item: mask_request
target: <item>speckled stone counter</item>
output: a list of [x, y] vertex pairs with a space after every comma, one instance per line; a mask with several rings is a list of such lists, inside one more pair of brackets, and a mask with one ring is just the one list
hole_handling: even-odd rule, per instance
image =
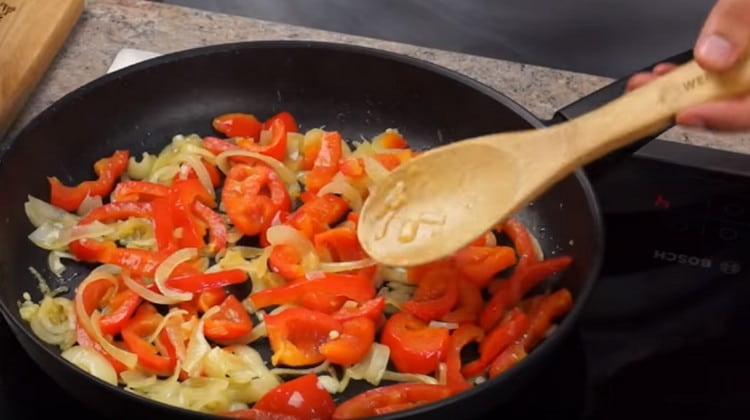
[[[388, 50], [436, 63], [469, 76], [505, 94], [542, 118], [549, 118], [559, 108], [607, 84], [610, 79], [511, 62], [311, 29], [137, 0], [89, 0], [83, 16], [64, 47], [18, 119], [11, 135], [42, 110], [68, 92], [104, 74], [118, 51], [126, 47], [165, 53], [214, 44], [243, 41], [285, 39], [325, 41], [360, 45]], [[750, 133], [720, 136], [692, 130], [672, 129], [660, 137], [667, 140], [750, 154]]]

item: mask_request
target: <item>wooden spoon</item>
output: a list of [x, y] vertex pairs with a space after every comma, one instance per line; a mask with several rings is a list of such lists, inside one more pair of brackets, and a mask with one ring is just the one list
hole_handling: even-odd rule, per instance
[[694, 61], [684, 65], [666, 75], [597, 109], [568, 122], [542, 129], [486, 135], [430, 150], [397, 169], [373, 190], [362, 210], [358, 231], [358, 237], [366, 252], [380, 263], [395, 266], [412, 266], [429, 262], [448, 256], [471, 242], [583, 165], [666, 127], [678, 111], [690, 106], [728, 97], [750, 90], [750, 64], [744, 61], [731, 70], [720, 74], [706, 73]]

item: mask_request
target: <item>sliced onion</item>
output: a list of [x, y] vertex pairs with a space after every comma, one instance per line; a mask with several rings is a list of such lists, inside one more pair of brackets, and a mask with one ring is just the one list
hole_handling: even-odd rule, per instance
[[43, 341], [50, 344], [57, 345], [64, 349], [69, 347], [75, 343], [75, 326], [76, 320], [74, 307], [71, 301], [63, 297], [53, 298], [46, 295], [29, 318], [30, 327], [37, 337]]
[[362, 361], [346, 370], [346, 374], [353, 379], [363, 379], [373, 385], [377, 386], [384, 378], [388, 363], [390, 354], [390, 348], [384, 345], [376, 342], [371, 347], [368, 353]]
[[319, 266], [320, 271], [325, 272], [342, 272], [356, 270], [364, 268], [370, 267], [377, 264], [376, 261], [369, 258], [359, 260], [355, 261], [339, 262], [335, 263], [329, 263], [321, 262]]
[[34, 244], [41, 248], [48, 250], [59, 250], [64, 248], [71, 242], [82, 239], [89, 239], [98, 238], [113, 234], [116, 230], [112, 227], [96, 221], [87, 225], [65, 226], [60, 223], [52, 223], [46, 222], [31, 233], [28, 237]]
[[28, 199], [24, 206], [25, 212], [28, 218], [33, 225], [38, 228], [45, 223], [59, 223], [65, 226], [72, 226], [77, 224], [79, 220], [77, 216], [69, 213], [64, 210], [32, 196], [28, 195]]
[[295, 160], [300, 159], [300, 150], [302, 150], [302, 146], [304, 141], [304, 135], [297, 133], [287, 133], [287, 155], [290, 159]]
[[65, 350], [60, 356], [86, 372], [114, 386], [117, 386], [117, 373], [107, 359], [95, 350], [77, 345]]
[[205, 337], [203, 332], [205, 320], [221, 310], [218, 306], [214, 306], [204, 313], [203, 317], [199, 321], [192, 331], [187, 348], [185, 360], [183, 368], [191, 378], [201, 375], [202, 361], [205, 356], [212, 349]]
[[315, 270], [317, 271], [310, 271], [306, 273], [305, 274], [305, 279], [310, 280], [317, 280], [325, 278], [325, 274], [321, 271]]
[[251, 343], [259, 339], [267, 336], [267, 331], [265, 322], [260, 322], [260, 323], [253, 327], [249, 339], [249, 343]]
[[302, 258], [302, 265], [306, 272], [317, 268], [320, 261], [313, 245], [310, 240], [301, 234], [298, 230], [286, 225], [271, 226], [266, 232], [267, 241], [272, 245], [288, 245], [294, 247]]
[[128, 163], [127, 172], [128, 177], [135, 180], [142, 180], [147, 178], [156, 160], [156, 157], [146, 152], [143, 152], [142, 157], [139, 163], [134, 156], [131, 156]]
[[391, 371], [386, 370], [382, 378], [384, 380], [399, 382], [416, 383], [420, 383], [436, 385], [438, 384], [438, 380], [436, 378], [429, 376], [420, 374], [416, 374], [402, 373]]
[[332, 376], [326, 375], [318, 376], [318, 382], [328, 393], [333, 394], [343, 392], [345, 385], [342, 390], [342, 382], [336, 378]]
[[275, 368], [270, 370], [272, 374], [279, 375], [302, 376], [304, 375], [321, 373], [327, 371], [330, 364], [327, 360], [319, 365], [314, 367], [301, 369], [281, 368]]
[[171, 183], [175, 176], [177, 176], [180, 171], [180, 165], [178, 164], [171, 165], [165, 166], [153, 171], [148, 177], [148, 181], [154, 183]]
[[169, 311], [162, 319], [160, 323], [148, 339], [150, 343], [154, 342], [170, 320], [177, 316], [187, 315], [189, 313], [185, 310], [181, 309], [175, 309]]
[[379, 271], [381, 276], [387, 281], [408, 284], [412, 284], [408, 279], [408, 273], [406, 269], [399, 267], [379, 266]]
[[138, 370], [125, 370], [120, 373], [120, 377], [124, 383], [126, 387], [133, 389], [139, 389], [148, 387], [157, 383], [157, 379], [155, 375], [151, 375], [147, 374], [142, 371]]
[[88, 213], [96, 208], [103, 206], [103, 201], [101, 196], [91, 196], [87, 194], [86, 196], [79, 206], [76, 212], [80, 216], [86, 216]]
[[538, 240], [534, 234], [529, 231], [529, 236], [531, 240], [535, 253], [539, 261], [543, 261], [544, 259], [544, 254], [541, 246]]
[[255, 258], [260, 256], [264, 253], [264, 248], [255, 247], [247, 246], [236, 246], [227, 248], [227, 251], [234, 251], [239, 252], [242, 257], [246, 259]]
[[364, 168], [366, 173], [370, 180], [375, 184], [377, 184], [384, 180], [390, 173], [382, 164], [373, 158], [368, 156], [363, 157]]
[[215, 196], [215, 191], [209, 174], [205, 167], [199, 158], [194, 156], [188, 155], [182, 158], [183, 162], [189, 166], [195, 172], [198, 179], [204, 188], [209, 194], [213, 199]]
[[256, 159], [266, 164], [278, 174], [285, 184], [290, 185], [298, 184], [297, 183], [296, 175], [279, 161], [271, 157], [258, 153], [245, 150], [230, 150], [219, 154], [216, 158], [217, 165], [224, 173], [228, 173], [229, 169], [228, 159], [235, 156], [242, 157], [248, 157]]
[[442, 385], [446, 385], [447, 383], [447, 364], [443, 362], [442, 362], [438, 364], [438, 367], [436, 377], [438, 384]]
[[457, 329], [460, 326], [456, 323], [446, 322], [432, 320], [432, 321], [429, 322], [429, 327], [434, 328], [442, 328], [446, 329], [451, 330]]
[[161, 293], [166, 297], [180, 301], [188, 301], [192, 299], [193, 294], [189, 292], [182, 292], [169, 288], [166, 284], [167, 280], [176, 267], [184, 262], [188, 261], [197, 257], [198, 253], [196, 248], [184, 248], [175, 252], [165, 259], [156, 269], [154, 276], [154, 281]]
[[76, 258], [71, 254], [65, 252], [57, 251], [51, 251], [48, 255], [48, 266], [51, 272], [58, 276], [59, 276], [63, 273], [65, 269], [65, 265], [61, 261], [62, 258], [71, 259], [75, 260]]
[[99, 325], [101, 315], [99, 311], [95, 310], [92, 314], [90, 320], [92, 329], [94, 334], [92, 338], [109, 354], [130, 369], [134, 369], [137, 364], [138, 358], [136, 354], [122, 349], [114, 345], [104, 338]]
[[327, 184], [319, 190], [317, 196], [323, 196], [326, 194], [339, 194], [354, 212], [359, 212], [361, 209], [363, 204], [363, 200], [360, 192], [349, 183], [341, 179], [337, 179]]

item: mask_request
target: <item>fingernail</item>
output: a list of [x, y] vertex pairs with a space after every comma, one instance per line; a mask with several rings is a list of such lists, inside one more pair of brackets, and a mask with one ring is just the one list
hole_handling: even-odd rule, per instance
[[703, 37], [698, 43], [696, 47], [695, 54], [708, 63], [718, 68], [725, 68], [732, 65], [736, 58], [735, 49], [731, 42], [722, 36], [713, 34]]

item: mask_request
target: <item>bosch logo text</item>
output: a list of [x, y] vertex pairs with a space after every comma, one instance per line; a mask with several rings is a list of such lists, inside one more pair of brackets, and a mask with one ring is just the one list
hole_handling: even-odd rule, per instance
[[674, 262], [680, 264], [687, 265], [709, 269], [712, 267], [712, 260], [708, 258], [703, 258], [696, 256], [660, 250], [654, 250], [653, 259], [669, 262]]

